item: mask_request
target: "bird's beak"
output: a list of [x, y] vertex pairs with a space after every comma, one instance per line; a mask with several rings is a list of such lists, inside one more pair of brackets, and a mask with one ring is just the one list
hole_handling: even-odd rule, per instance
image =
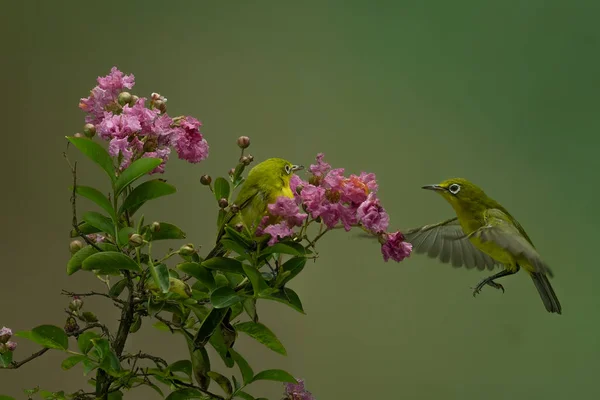
[[441, 186], [437, 185], [426, 185], [421, 188], [423, 189], [438, 191], [442, 191], [446, 189]]
[[293, 165], [291, 169], [294, 172], [299, 171], [304, 169], [304, 166], [302, 165]]

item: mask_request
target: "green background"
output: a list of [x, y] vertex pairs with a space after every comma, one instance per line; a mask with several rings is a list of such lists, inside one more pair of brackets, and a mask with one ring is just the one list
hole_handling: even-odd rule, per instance
[[[563, 316], [547, 314], [530, 279], [523, 273], [504, 279], [505, 295], [489, 288], [474, 300], [470, 288], [488, 273], [456, 269], [416, 254], [401, 264], [383, 262], [378, 244], [338, 231], [327, 235], [319, 245], [320, 257], [292, 283], [304, 302], [306, 316], [278, 304], [261, 304], [261, 320], [273, 329], [289, 350], [284, 358], [242, 336], [236, 345], [256, 368], [283, 368], [304, 379], [317, 399], [590, 399], [599, 397], [600, 343], [597, 249], [597, 227], [600, 61], [599, 1], [448, 1], [345, 2], [185, 1], [22, 2], [3, 6], [2, 97], [3, 110], [2, 149], [3, 172], [0, 287], [0, 323], [19, 331], [44, 323], [63, 325], [67, 301], [59, 291], [102, 287], [89, 273], [65, 277], [70, 227], [69, 171], [62, 157], [66, 136], [81, 130], [84, 116], [76, 104], [113, 65], [136, 76], [135, 93], [146, 96], [155, 91], [167, 96], [170, 115], [189, 114], [201, 119], [211, 148], [208, 160], [196, 166], [172, 159], [164, 177], [179, 188], [176, 195], [147, 206], [146, 219], [171, 221], [183, 227], [192, 242], [209, 247], [213, 239], [216, 208], [213, 198], [198, 181], [201, 174], [224, 175], [237, 158], [236, 137], [250, 135], [256, 161], [275, 155], [308, 165], [322, 151], [332, 165], [351, 172], [370, 171], [377, 173], [382, 201], [391, 215], [393, 228], [408, 228], [452, 217], [452, 210], [440, 197], [419, 188], [457, 175], [479, 184], [518, 218], [556, 274], [552, 283], [563, 305]], [[19, 390], [37, 385], [49, 390], [86, 388], [80, 367], [61, 372], [62, 354], [52, 353], [15, 371], [0, 371], [1, 393], [21, 397]], [[129, 350], [145, 349], [174, 361], [187, 355], [184, 341], [153, 329], [148, 324], [126, 344]], [[80, 165], [81, 183], [104, 187], [104, 173], [83, 159]], [[106, 321], [116, 321], [118, 314], [105, 299], [88, 299], [85, 305]], [[279, 400], [282, 386], [269, 382], [251, 387], [251, 393]], [[21, 359], [37, 349], [21, 339], [14, 358]], [[125, 395], [131, 399], [157, 398], [153, 392], [143, 389]]]

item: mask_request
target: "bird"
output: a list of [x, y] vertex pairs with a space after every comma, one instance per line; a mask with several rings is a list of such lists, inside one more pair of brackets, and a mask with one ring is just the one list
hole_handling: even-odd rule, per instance
[[479, 187], [463, 178], [452, 178], [437, 184], [424, 186], [421, 188], [438, 192], [453, 208], [457, 216], [435, 224], [408, 230], [404, 232], [407, 241], [412, 243], [414, 251], [438, 259], [444, 263], [450, 263], [455, 267], [461, 267], [493, 270], [495, 266], [502, 267], [501, 271], [480, 281], [473, 289], [473, 296], [478, 295], [485, 285], [504, 291], [504, 287], [495, 281], [500, 278], [515, 274], [522, 268], [530, 275], [547, 311], [551, 313], [562, 314], [562, 307], [548, 279], [554, 277], [553, 272], [537, 251], [528, 235], [518, 221], [501, 205], [489, 196]]
[[270, 158], [254, 166], [249, 172], [234, 202], [235, 207], [229, 210], [224, 218], [218, 234], [215, 247], [209, 253], [204, 260], [224, 255], [226, 252], [220, 241], [225, 232], [224, 225], [234, 225], [240, 223], [251, 233], [255, 231], [261, 220], [266, 214], [268, 205], [276, 202], [277, 198], [283, 196], [293, 199], [294, 195], [290, 187], [290, 181], [294, 173], [305, 168], [301, 165], [295, 165], [283, 158]]

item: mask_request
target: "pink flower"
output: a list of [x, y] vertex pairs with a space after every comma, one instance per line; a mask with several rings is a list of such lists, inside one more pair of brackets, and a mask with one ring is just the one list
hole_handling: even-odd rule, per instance
[[317, 163], [309, 166], [309, 170], [314, 176], [321, 177], [325, 176], [327, 173], [331, 168], [330, 164], [327, 163], [323, 161], [324, 155], [324, 153], [318, 153], [316, 159]]
[[334, 169], [330, 171], [326, 176], [324, 180], [324, 186], [334, 191], [340, 191], [343, 189], [342, 185], [345, 179], [344, 174], [344, 168], [337, 168], [339, 169]]
[[5, 343], [12, 337], [13, 333], [11, 329], [10, 328], [2, 327], [4, 328], [0, 329], [0, 343]]
[[141, 98], [131, 107], [126, 104], [123, 108], [123, 115], [126, 115], [137, 120], [140, 126], [140, 135], [146, 135], [152, 133], [154, 125], [154, 121], [158, 118], [159, 110], [155, 109], [150, 109], [145, 107], [145, 98]]
[[199, 131], [201, 124], [197, 119], [188, 116], [181, 121], [180, 126], [176, 131], [174, 139], [174, 147], [176, 148], [179, 158], [186, 160], [191, 163], [197, 163], [205, 159], [208, 155], [209, 148], [208, 144]]
[[406, 258], [410, 256], [412, 249], [412, 244], [408, 242], [404, 241], [404, 235], [399, 231], [393, 233], [389, 233], [384, 236], [386, 240], [381, 249], [383, 257], [386, 262], [391, 258], [395, 261], [399, 262]]
[[100, 243], [104, 242], [105, 238], [103, 235], [93, 233], [95, 234], [89, 234], [85, 236], [91, 241], [96, 243]]
[[110, 74], [104, 77], [97, 77], [98, 86], [103, 89], [118, 92], [122, 91], [124, 87], [125, 88], [130, 89], [134, 87], [135, 82], [133, 74], [128, 75], [124, 75], [115, 65], [111, 70]]
[[313, 396], [310, 392], [305, 389], [304, 380], [300, 379], [296, 379], [298, 383], [297, 384], [289, 383], [285, 383], [285, 394], [287, 398], [286, 400], [315, 400]]
[[292, 236], [294, 232], [292, 230], [288, 225], [286, 221], [279, 222], [281, 223], [267, 226], [261, 232], [271, 235], [271, 239], [269, 240], [268, 245], [271, 246], [278, 242], [278, 239], [283, 239], [283, 238]]
[[315, 218], [319, 217], [321, 214], [327, 210], [327, 208], [324, 204], [325, 200], [326, 202], [325, 196], [326, 190], [319, 186], [315, 186], [311, 184], [306, 184], [303, 188], [301, 192], [301, 197], [307, 211], [310, 212], [312, 217]]
[[272, 216], [280, 216], [284, 218], [290, 226], [301, 226], [304, 221], [307, 217], [308, 214], [300, 213], [298, 206], [294, 199], [283, 196], [277, 198], [276, 202], [268, 205], [268, 209]]
[[148, 152], [143, 155], [143, 157], [154, 158], [159, 158], [163, 160], [161, 164], [149, 173], [150, 174], [160, 173], [164, 173], [165, 165], [169, 158], [170, 153], [171, 149], [167, 147], [159, 148], [154, 152]]
[[370, 192], [377, 190], [377, 184], [375, 178], [375, 174], [371, 173], [364, 173], [364, 172], [359, 175], [361, 176], [351, 175], [348, 179], [344, 179], [341, 184], [342, 188], [342, 200], [359, 204], [366, 200]]
[[122, 156], [122, 160], [120, 165], [120, 169], [123, 170], [129, 166], [133, 157], [134, 153], [140, 154], [143, 150], [143, 145], [137, 137], [133, 137], [131, 141], [126, 137], [121, 139], [115, 138], [110, 141], [108, 151], [111, 156], [115, 157], [120, 154]]
[[10, 341], [6, 343], [6, 348], [9, 350], [7, 351], [13, 352], [16, 348], [18, 343]]
[[359, 222], [360, 221], [364, 227], [375, 233], [383, 232], [388, 228], [389, 222], [389, 217], [386, 211], [380, 204], [379, 200], [374, 193], [370, 193], [366, 201], [365, 201], [358, 207], [356, 216]]
[[115, 138], [124, 138], [142, 129], [140, 122], [136, 116], [127, 114], [115, 115], [110, 112], [104, 112], [104, 118], [101, 123], [97, 127], [97, 131], [101, 138], [108, 140]]
[[89, 113], [86, 117], [86, 123], [98, 124], [103, 119], [106, 106], [116, 101], [120, 92], [125, 88], [130, 90], [134, 85], [134, 75], [125, 75], [114, 66], [109, 75], [97, 78], [98, 85], [91, 90], [89, 97], [80, 99], [79, 108]]
[[158, 145], [170, 146], [175, 130], [172, 126], [173, 121], [167, 114], [163, 114], [154, 120], [154, 123], [152, 129], [152, 134], [158, 137]]

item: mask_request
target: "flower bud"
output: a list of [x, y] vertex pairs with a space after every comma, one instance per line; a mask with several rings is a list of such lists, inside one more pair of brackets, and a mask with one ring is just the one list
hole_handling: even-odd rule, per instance
[[247, 156], [242, 156], [241, 158], [240, 156], [239, 162], [246, 166], [248, 166], [250, 163], [249, 157]]
[[136, 104], [138, 102], [139, 98], [138, 96], [134, 95], [131, 96], [130, 106], [132, 106]]
[[166, 103], [165, 102], [161, 100], [156, 100], [158, 101], [154, 101], [154, 107], [160, 110], [162, 112], [160, 113], [165, 113], [167, 109]]
[[72, 300], [69, 305], [69, 309], [70, 309], [73, 311], [77, 311], [81, 309], [83, 305], [83, 303], [82, 299], [78, 296], [73, 296]]
[[252, 163], [254, 161], [254, 157], [250, 154], [247, 155], [248, 161], [248, 163]]
[[139, 315], [135, 315], [135, 317], [133, 323], [130, 327], [130, 333], [134, 333], [138, 331], [139, 330], [141, 326], [142, 320]]
[[72, 317], [68, 317], [65, 323], [64, 330], [67, 333], [71, 333], [76, 331], [79, 330], [79, 326], [75, 318], [71, 316]]
[[161, 225], [160, 227], [160, 223], [155, 221], [150, 226], [150, 230], [152, 233], [156, 233], [160, 231]]
[[135, 233], [129, 236], [129, 245], [131, 245], [133, 247], [139, 247], [143, 245], [144, 243], [142, 236], [136, 233]]
[[234, 213], [238, 213], [240, 209], [238, 208], [240, 207], [235, 204], [233, 204], [230, 208], [230, 210]]
[[241, 223], [237, 223], [234, 227], [235, 230], [239, 232], [242, 232], [243, 228], [243, 224]]
[[74, 136], [74, 137], [78, 138], [82, 138], [85, 137], [83, 134], [79, 133], [75, 133]]
[[321, 177], [319, 177], [314, 175], [310, 177], [308, 181], [309, 183], [315, 186], [319, 186], [321, 182]]
[[228, 206], [228, 200], [225, 198], [221, 198], [218, 202], [220, 208], [224, 209], [225, 208]]
[[193, 244], [188, 244], [181, 246], [181, 248], [179, 250], [179, 254], [185, 256], [190, 256], [194, 254], [195, 252]]
[[96, 129], [94, 125], [90, 123], [86, 123], [83, 128], [83, 132], [86, 137], [90, 138], [94, 137], [95, 133], [96, 133]]
[[130, 104], [132, 100], [132, 95], [128, 92], [121, 92], [118, 96], [118, 103], [122, 106], [124, 106], [126, 104]]
[[229, 175], [232, 176], [233, 176], [235, 172], [235, 168], [231, 168], [228, 172]]
[[304, 185], [298, 185], [296, 188], [296, 193], [299, 195], [301, 195], [301, 193], [304, 187], [302, 186]]
[[85, 312], [83, 312], [82, 316], [85, 322], [91, 323], [98, 322], [98, 319], [94, 313], [87, 311]]
[[6, 347], [8, 351], [13, 352], [16, 348], [18, 343], [10, 341], [6, 343]]
[[249, 147], [250, 143], [250, 141], [249, 137], [245, 136], [242, 136], [237, 139], [237, 144], [241, 149], [245, 149]]
[[10, 328], [2, 327], [4, 328], [0, 329], [0, 343], [6, 343], [11, 338], [13, 333], [11, 329]]
[[211, 184], [212, 180], [212, 178], [208, 175], [204, 174], [206, 175], [202, 175], [200, 179], [200, 183], [207, 186]]
[[79, 240], [75, 240], [71, 241], [69, 246], [71, 254], [74, 254], [84, 247], [84, 244]]

